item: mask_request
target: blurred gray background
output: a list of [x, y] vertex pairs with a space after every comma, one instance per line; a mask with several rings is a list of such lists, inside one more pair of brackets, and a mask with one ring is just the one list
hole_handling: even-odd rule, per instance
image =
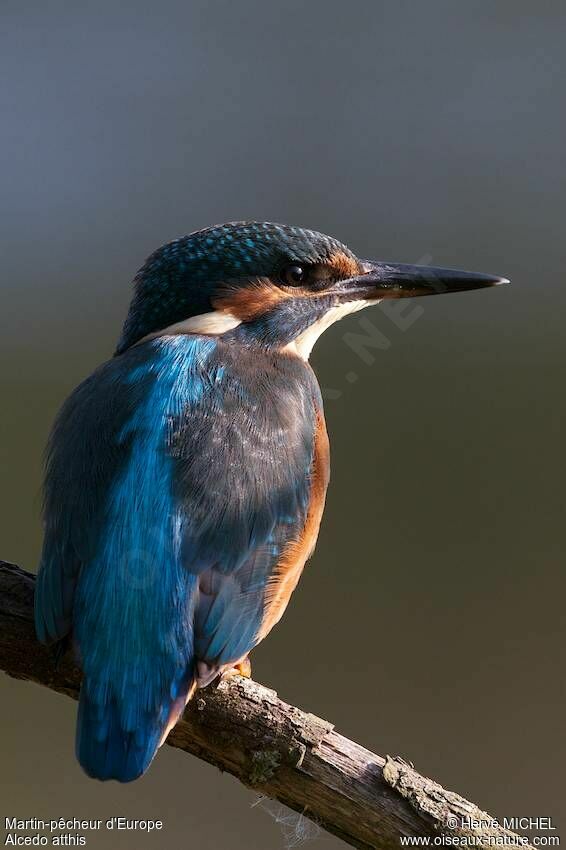
[[[41, 539], [39, 512], [42, 450], [55, 412], [72, 388], [112, 353], [130, 297], [130, 280], [149, 252], [171, 238], [223, 220], [253, 218], [300, 224], [338, 236], [362, 256], [460, 267], [506, 275], [514, 285], [488, 291], [407, 303], [425, 310], [403, 331], [379, 308], [349, 318], [322, 337], [311, 360], [327, 393], [326, 410], [332, 445], [332, 481], [319, 544], [283, 622], [253, 655], [254, 675], [289, 700], [334, 722], [341, 733], [380, 753], [398, 754], [498, 816], [552, 816], [564, 828], [565, 615], [564, 443], [566, 116], [566, 8], [562, 2], [332, 2], [180, 2], [2, 2], [0, 42], [2, 74], [1, 302], [2, 497], [0, 557], [35, 570]], [[38, 687], [0, 677], [1, 814], [27, 817], [151, 817], [165, 820], [165, 835], [90, 835], [88, 848], [283, 848], [287, 840], [273, 817], [235, 780], [165, 746], [144, 779], [127, 787], [89, 781], [73, 760], [74, 703]], [[351, 349], [346, 333], [367, 333], [368, 317], [387, 341], [368, 363]], [[341, 843], [323, 833], [312, 841], [313, 848], [338, 848]]]

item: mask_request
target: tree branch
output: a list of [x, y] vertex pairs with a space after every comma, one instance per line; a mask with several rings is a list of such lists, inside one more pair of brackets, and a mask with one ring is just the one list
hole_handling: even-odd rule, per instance
[[[236, 676], [197, 693], [167, 741], [233, 775], [249, 787], [288, 806], [357, 848], [400, 848], [400, 836], [436, 836], [443, 832], [487, 846], [521, 844], [521, 840], [499, 826], [476, 806], [421, 775], [401, 758], [380, 757], [336, 733], [331, 724], [281, 701], [275, 692], [249, 680]], [[33, 624], [33, 600], [35, 576], [0, 560], [0, 668], [12, 677], [32, 681], [77, 699], [81, 675], [68, 652], [56, 670], [52, 652], [36, 642]]]

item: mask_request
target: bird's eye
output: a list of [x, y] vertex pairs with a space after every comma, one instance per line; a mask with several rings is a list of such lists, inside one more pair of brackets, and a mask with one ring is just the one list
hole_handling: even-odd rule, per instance
[[308, 269], [303, 266], [296, 264], [291, 264], [284, 267], [281, 275], [283, 283], [290, 286], [297, 286], [306, 282], [308, 275]]

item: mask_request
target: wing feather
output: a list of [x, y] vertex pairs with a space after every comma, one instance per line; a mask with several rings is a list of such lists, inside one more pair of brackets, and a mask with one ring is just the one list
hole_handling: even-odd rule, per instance
[[132, 779], [145, 769], [187, 699], [199, 669], [213, 673], [242, 659], [279, 619], [315, 540], [327, 483], [327, 460], [320, 465], [321, 400], [314, 374], [298, 358], [237, 351], [228, 344], [202, 337], [166, 337], [137, 346], [100, 368], [72, 394], [59, 415], [50, 444], [45, 493], [46, 534], [36, 593], [36, 625], [39, 638], [48, 642], [73, 634], [85, 675], [79, 712], [77, 752], [86, 771], [101, 778]]
[[[183, 561], [186, 569], [199, 575], [199, 591], [195, 612], [195, 655], [209, 672], [237, 662], [250, 651], [280, 617], [316, 538], [328, 477], [327, 445], [318, 386], [309, 368], [294, 358], [256, 358], [248, 365], [225, 348], [219, 351], [216, 366], [211, 365], [212, 394], [186, 409], [174, 428], [171, 439], [172, 450], [177, 460], [175, 479], [178, 496], [184, 512]], [[277, 611], [267, 628], [269, 607], [275, 600]], [[315, 460], [319, 469], [316, 487], [312, 476]], [[316, 450], [319, 441], [327, 453]], [[287, 576], [286, 582], [281, 581], [283, 571]]]

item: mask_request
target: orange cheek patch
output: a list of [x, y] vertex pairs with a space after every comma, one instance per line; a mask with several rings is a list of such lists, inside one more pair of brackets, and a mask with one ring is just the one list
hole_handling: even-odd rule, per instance
[[333, 269], [338, 278], [348, 278], [356, 276], [362, 272], [362, 268], [359, 262], [354, 258], [341, 251], [336, 251], [327, 262], [327, 265]]
[[273, 284], [268, 278], [258, 278], [247, 285], [231, 289], [227, 287], [224, 292], [213, 299], [212, 304], [215, 309], [227, 312], [243, 322], [253, 321], [274, 308], [283, 301], [293, 296]]

